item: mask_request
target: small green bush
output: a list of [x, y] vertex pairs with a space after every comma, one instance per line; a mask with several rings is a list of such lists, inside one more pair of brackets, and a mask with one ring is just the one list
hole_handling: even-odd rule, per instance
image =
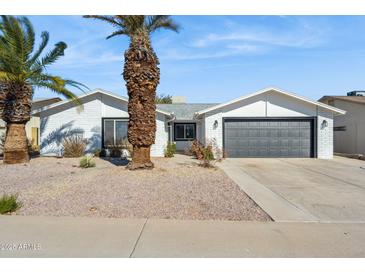
[[171, 143], [170, 141], [167, 145], [167, 146], [165, 150], [165, 157], [174, 157], [174, 155], [176, 152], [176, 143]]
[[17, 201], [18, 195], [11, 195], [3, 194], [3, 195], [0, 199], [0, 214], [5, 214], [9, 213], [14, 212], [20, 208], [21, 208], [22, 204], [21, 203]]
[[89, 168], [94, 167], [96, 166], [95, 161], [94, 161], [92, 156], [85, 156], [80, 159], [80, 167], [83, 168]]

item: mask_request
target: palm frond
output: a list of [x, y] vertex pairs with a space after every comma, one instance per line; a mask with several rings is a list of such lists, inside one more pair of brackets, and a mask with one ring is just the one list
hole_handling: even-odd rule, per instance
[[37, 50], [33, 54], [33, 56], [29, 59], [28, 64], [29, 67], [33, 65], [35, 62], [40, 56], [47, 45], [49, 40], [49, 33], [45, 31], [41, 33], [41, 42]]
[[35, 33], [33, 27], [31, 23], [27, 17], [21, 17], [20, 20], [24, 26], [25, 30], [24, 32], [25, 40], [25, 59], [27, 60], [34, 49], [35, 39]]
[[112, 33], [112, 34], [106, 37], [106, 39], [109, 39], [115, 36], [120, 35], [128, 35], [128, 33], [124, 30], [119, 30]]
[[46, 67], [54, 63], [63, 55], [67, 45], [63, 42], [58, 42], [52, 50], [43, 55], [43, 52], [49, 41], [49, 36], [48, 32], [42, 32], [41, 37], [41, 42], [35, 51], [35, 35], [33, 27], [29, 19], [25, 17], [1, 16], [0, 27], [0, 81], [15, 81], [21, 84], [30, 85], [34, 88], [39, 87], [45, 88], [51, 91], [64, 96], [77, 103], [77, 97], [68, 87], [76, 88], [82, 91], [88, 88], [84, 85], [75, 81], [44, 73]]
[[123, 27], [120, 22], [118, 22], [114, 16], [110, 16], [94, 15], [85, 15], [82, 17], [87, 18], [97, 19], [106, 22], [113, 25], [115, 27]]
[[147, 30], [151, 33], [161, 28], [166, 29], [172, 30], [173, 31], [178, 32], [180, 28], [179, 25], [174, 22], [170, 16], [164, 15], [157, 15], [155, 16], [148, 16], [147, 23], [146, 21], [146, 26]]
[[52, 64], [60, 58], [58, 57], [64, 56], [64, 51], [67, 47], [67, 44], [63, 42], [59, 42], [54, 46], [56, 47], [44, 56], [46, 57], [41, 58], [41, 62], [42, 66], [46, 66]]

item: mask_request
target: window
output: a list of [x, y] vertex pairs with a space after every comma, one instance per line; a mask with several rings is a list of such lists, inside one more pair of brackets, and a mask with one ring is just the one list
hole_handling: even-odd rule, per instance
[[127, 138], [128, 126], [128, 121], [120, 119], [104, 119], [103, 123], [103, 146], [106, 147], [120, 144], [123, 139]]
[[196, 124], [194, 123], [175, 123], [174, 126], [174, 133], [175, 131], [174, 137], [175, 141], [183, 141], [192, 140], [196, 139]]
[[346, 126], [340, 126], [332, 128], [335, 130], [333, 131], [346, 131]]

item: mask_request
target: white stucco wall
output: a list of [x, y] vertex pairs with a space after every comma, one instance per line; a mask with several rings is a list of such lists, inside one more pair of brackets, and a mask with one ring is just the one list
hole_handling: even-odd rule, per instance
[[344, 126], [346, 127], [346, 131], [334, 131], [334, 151], [336, 152], [354, 154], [365, 154], [365, 105], [341, 100], [334, 100], [334, 106], [347, 111], [345, 115], [336, 116], [334, 119], [334, 127]]
[[[90, 152], [101, 148], [101, 135], [102, 125], [101, 127], [102, 118], [128, 118], [127, 103], [103, 94], [98, 93], [82, 99], [83, 107], [83, 111], [78, 111], [78, 108], [70, 103], [41, 112], [40, 116], [41, 120], [40, 136], [41, 144], [41, 155], [55, 155], [59, 154], [62, 147], [62, 139], [68, 135], [73, 133], [82, 134], [83, 138], [88, 139], [87, 151]], [[168, 134], [165, 125], [165, 115], [157, 113], [157, 128], [155, 144], [151, 148], [151, 156], [158, 157], [162, 157], [167, 143]]]
[[[279, 93], [270, 91], [222, 108], [214, 111], [209, 112], [203, 115], [205, 126], [204, 134], [206, 140], [210, 140], [215, 139], [217, 144], [220, 148], [223, 148], [223, 118], [252, 117], [314, 117], [318, 116], [317, 148], [318, 158], [323, 158], [325, 159], [332, 158], [333, 154], [333, 121], [332, 112], [319, 107], [317, 115], [317, 106]], [[328, 127], [324, 129], [319, 129], [323, 119], [326, 119], [328, 123]], [[218, 120], [218, 126], [214, 128], [214, 122]]]
[[164, 153], [168, 142], [168, 128], [166, 123], [165, 122], [165, 115], [161, 114], [162, 113], [157, 113], [156, 126], [156, 134], [155, 143], [151, 148], [151, 156], [156, 157], [164, 157]]
[[[318, 107], [317, 126], [317, 152], [318, 158], [325, 159], [332, 159], [333, 157], [333, 113], [323, 108]], [[327, 121], [327, 126], [323, 127], [323, 121]]]

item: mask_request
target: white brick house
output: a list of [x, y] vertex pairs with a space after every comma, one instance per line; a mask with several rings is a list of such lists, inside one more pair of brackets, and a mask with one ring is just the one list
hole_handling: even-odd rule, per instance
[[[333, 116], [344, 114], [343, 110], [290, 93], [274, 88], [267, 88], [222, 104], [191, 104], [181, 103], [175, 104], [157, 105], [156, 121], [157, 125], [156, 139], [151, 151], [151, 156], [162, 157], [168, 141], [176, 142], [178, 151], [186, 149], [190, 141], [197, 139], [203, 143], [214, 139], [219, 147], [227, 152], [227, 157], [309, 157], [330, 159], [333, 155]], [[88, 139], [88, 151], [102, 148], [121, 138], [126, 137], [128, 116], [127, 107], [127, 99], [102, 90], [98, 89], [80, 97], [83, 107], [82, 111], [68, 101], [60, 102], [36, 111], [32, 114], [39, 116], [41, 120], [41, 155], [52, 155], [59, 154], [62, 149], [62, 138], [71, 134], [81, 134]]]

